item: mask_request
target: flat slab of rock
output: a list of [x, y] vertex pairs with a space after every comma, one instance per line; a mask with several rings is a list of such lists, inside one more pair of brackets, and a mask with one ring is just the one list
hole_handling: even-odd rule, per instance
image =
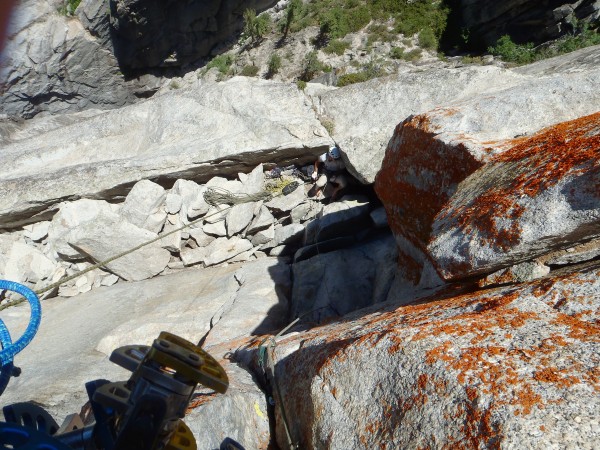
[[[133, 344], [150, 345], [161, 331], [169, 331], [196, 344], [207, 332], [211, 345], [204, 348], [223, 364], [230, 380], [229, 390], [223, 395], [203, 395], [200, 388], [191, 405], [195, 407], [185, 420], [192, 430], [201, 448], [207, 442], [219, 439], [215, 447], [227, 437], [235, 440], [248, 449], [264, 449], [269, 439], [269, 423], [265, 396], [253, 381], [251, 375], [224, 358], [226, 353], [240, 344], [230, 338], [235, 335], [248, 336], [256, 330], [272, 330], [280, 325], [282, 318], [271, 312], [286, 304], [285, 293], [289, 286], [289, 268], [280, 261], [265, 258], [260, 264], [250, 263], [249, 267], [239, 264], [203, 269], [190, 269], [140, 282], [123, 282], [110, 287], [99, 288], [73, 298], [57, 298], [42, 303], [43, 313], [40, 329], [30, 345], [15, 357], [15, 362], [22, 370], [21, 376], [12, 379], [2, 397], [3, 404], [34, 400], [49, 411], [59, 423], [70, 413], [78, 412], [87, 400], [84, 383], [100, 378], [119, 381], [129, 379], [129, 372], [108, 361], [107, 356], [117, 347]], [[2, 317], [15, 339], [23, 332], [29, 319], [29, 307], [21, 305], [2, 311]]]
[[134, 183], [142, 179], [164, 179], [192, 178], [205, 182], [215, 174], [234, 175], [267, 160], [276, 163], [293, 159], [311, 160], [325, 149], [329, 142], [327, 133], [306, 101], [303, 93], [294, 85], [240, 77], [221, 83], [204, 83], [194, 88], [177, 90], [119, 109], [96, 114], [78, 113], [62, 117], [61, 122], [48, 124], [50, 128], [36, 129], [36, 118], [5, 138], [0, 160], [12, 168], [0, 176], [0, 229], [31, 221], [31, 216], [50, 212], [60, 200], [87, 197], [107, 199], [125, 195]]
[[[136, 226], [122, 219], [118, 214], [99, 214], [93, 221], [89, 221], [70, 231], [65, 239], [68, 243], [83, 254], [87, 255], [97, 262], [104, 261], [116, 255], [152, 241], [157, 235], [148, 230]], [[153, 277], [164, 270], [170, 259], [170, 252], [162, 247], [161, 241], [155, 241], [106, 264], [106, 268], [126, 280], [137, 281]]]

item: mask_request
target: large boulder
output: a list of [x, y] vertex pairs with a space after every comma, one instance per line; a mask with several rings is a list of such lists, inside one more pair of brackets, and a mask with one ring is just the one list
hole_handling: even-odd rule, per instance
[[[275, 366], [276, 435], [279, 446], [286, 447], [288, 441], [284, 423], [286, 417], [292, 442], [302, 449], [441, 448], [553, 448], [559, 442], [567, 448], [593, 449], [600, 438], [598, 420], [600, 405], [598, 376], [600, 289], [600, 265], [596, 262], [579, 271], [545, 278], [537, 282], [441, 299], [418, 305], [399, 307], [396, 303], [355, 313], [335, 323], [283, 337], [269, 347]], [[241, 359], [255, 353], [253, 347], [237, 352]]]
[[[423, 287], [444, 283], [436, 275], [446, 280], [462, 279], [495, 271], [555, 250], [597, 238], [600, 203], [597, 190], [598, 173], [600, 114], [596, 113], [600, 95], [600, 70], [594, 69], [535, 78], [512, 88], [489, 92], [485, 95], [435, 109], [427, 113], [411, 117], [398, 126], [388, 147], [385, 160], [376, 182], [376, 190], [385, 205], [400, 248], [401, 268], [410, 283]], [[549, 97], [548, 92], [561, 93]]]
[[[195, 88], [178, 90], [130, 106], [93, 115], [82, 113], [63, 116], [60, 122], [42, 119], [29, 121], [21, 128], [3, 136], [3, 149], [0, 158], [11, 170], [0, 175], [0, 229], [38, 220], [32, 215], [51, 212], [59, 200], [85, 197], [100, 199], [117, 199], [126, 194], [134, 183], [142, 179], [159, 179], [166, 183], [182, 178], [205, 182], [218, 172], [223, 176], [249, 171], [262, 162], [308, 162], [324, 151], [329, 142], [327, 132], [305, 100], [304, 94], [293, 85], [239, 77], [222, 83], [203, 83]], [[205, 212], [194, 204], [186, 206], [188, 215]], [[179, 195], [187, 196], [181, 189]]]

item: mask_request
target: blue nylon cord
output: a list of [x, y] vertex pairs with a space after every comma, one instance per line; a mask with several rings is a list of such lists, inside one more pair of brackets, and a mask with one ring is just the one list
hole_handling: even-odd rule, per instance
[[18, 293], [27, 299], [30, 305], [31, 313], [29, 324], [21, 337], [14, 343], [11, 340], [10, 335], [4, 323], [0, 319], [0, 342], [3, 348], [0, 352], [0, 366], [5, 366], [12, 363], [14, 356], [23, 350], [31, 341], [35, 335], [39, 327], [41, 319], [41, 304], [35, 292], [23, 285], [18, 283], [4, 280], [0, 280], [0, 289], [5, 289]]
[[[7, 386], [13, 373], [14, 364], [11, 362], [0, 367], [0, 395], [3, 393]], [[9, 331], [4, 322], [0, 318], [0, 344], [3, 349], [7, 348], [12, 344], [12, 340]]]

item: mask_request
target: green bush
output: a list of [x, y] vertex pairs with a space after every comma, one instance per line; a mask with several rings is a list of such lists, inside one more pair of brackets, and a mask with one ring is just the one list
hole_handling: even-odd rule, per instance
[[393, 47], [390, 51], [390, 57], [396, 59], [403, 59], [404, 57], [404, 49], [400, 47]]
[[488, 48], [488, 51], [492, 54], [501, 57], [504, 61], [519, 64], [526, 64], [535, 61], [535, 53], [533, 49], [533, 44], [529, 43], [522, 45], [517, 44], [512, 41], [509, 35], [504, 35], [497, 41], [496, 45]]
[[270, 56], [268, 63], [268, 72], [269, 76], [271, 76], [277, 73], [281, 67], [282, 62], [281, 58], [278, 54], [274, 53]]
[[245, 38], [250, 38], [251, 42], [256, 43], [263, 39], [263, 37], [271, 31], [271, 17], [267, 14], [262, 14], [257, 17], [255, 10], [251, 9], [246, 9], [243, 14], [244, 24], [244, 29], [243, 34]]
[[466, 64], [479, 64], [479, 65], [483, 64], [483, 58], [480, 56], [472, 56], [468, 55], [466, 56], [462, 56], [461, 59], [461, 63]]
[[337, 86], [342, 87], [351, 84], [362, 82], [385, 75], [385, 72], [381, 66], [381, 65], [374, 61], [370, 61], [370, 62], [362, 66], [362, 70], [356, 73], [347, 74], [343, 75], [338, 78]]
[[309, 81], [313, 79], [319, 72], [323, 72], [330, 71], [331, 68], [323, 64], [318, 58], [317, 52], [313, 50], [306, 55], [304, 61], [303, 68], [304, 66], [303, 72], [300, 79], [304, 81]]
[[419, 59], [422, 55], [422, 50], [420, 49], [414, 49], [412, 50], [404, 53], [403, 58], [407, 61], [415, 61]]
[[370, 79], [365, 72], [358, 72], [356, 73], [346, 74], [339, 77], [338, 79], [337, 86], [340, 87], [346, 86], [348, 85], [366, 81]]
[[390, 0], [379, 1], [375, 0], [373, 6], [379, 5], [391, 14], [395, 21], [395, 31], [406, 36], [411, 36], [427, 28], [430, 28], [438, 41], [446, 28], [449, 9], [444, 2], [433, 0], [422, 0], [410, 2], [405, 2]]
[[64, 0], [62, 5], [58, 8], [58, 12], [62, 15], [68, 15], [72, 16], [77, 8], [81, 2], [81, 0]]
[[216, 57], [212, 60], [206, 65], [206, 70], [213, 68], [217, 68], [221, 74], [226, 75], [229, 70], [233, 62], [233, 58], [231, 55], [223, 54]]
[[259, 71], [259, 67], [253, 64], [251, 65], [245, 65], [242, 69], [241, 73], [239, 73], [243, 76], [250, 77], [255, 77]]
[[302, 0], [291, 0], [287, 3], [284, 19], [281, 23], [282, 23], [282, 32], [287, 36], [291, 26], [294, 21], [299, 15], [302, 10], [303, 3]]
[[419, 34], [418, 42], [421, 47], [430, 50], [437, 50], [438, 42], [434, 33], [431, 28], [424, 28]]
[[515, 44], [508, 35], [504, 35], [497, 41], [496, 45], [488, 48], [488, 51], [494, 55], [501, 57], [503, 61], [519, 64], [527, 64], [535, 61], [552, 57], [577, 50], [588, 46], [600, 44], [600, 34], [584, 25], [576, 30], [575, 34], [566, 35], [549, 44], [535, 48], [532, 43], [522, 44]]
[[298, 89], [303, 91], [306, 87], [307, 83], [305, 82], [307, 81], [299, 80], [298, 79], [297, 84]]
[[387, 26], [380, 24], [374, 24], [369, 27], [367, 31], [369, 32], [367, 43], [367, 48], [370, 48], [376, 42], [390, 42], [394, 41], [397, 37], [397, 35], [387, 30]]
[[336, 40], [331, 40], [323, 50], [326, 53], [331, 54], [335, 54], [339, 56], [343, 55], [344, 51], [350, 47], [349, 43], [341, 40], [335, 39]]
[[328, 39], [342, 38], [349, 33], [358, 31], [367, 25], [371, 18], [369, 10], [365, 5], [361, 5], [351, 8], [344, 8], [340, 6], [335, 6], [330, 9], [326, 9], [319, 15], [318, 20], [320, 28], [320, 34]]

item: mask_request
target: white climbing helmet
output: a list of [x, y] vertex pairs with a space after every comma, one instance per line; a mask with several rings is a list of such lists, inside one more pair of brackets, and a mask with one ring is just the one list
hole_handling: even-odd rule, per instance
[[329, 156], [330, 156], [334, 159], [338, 159], [342, 156], [341, 155], [339, 148], [336, 146], [331, 146], [328, 151]]

